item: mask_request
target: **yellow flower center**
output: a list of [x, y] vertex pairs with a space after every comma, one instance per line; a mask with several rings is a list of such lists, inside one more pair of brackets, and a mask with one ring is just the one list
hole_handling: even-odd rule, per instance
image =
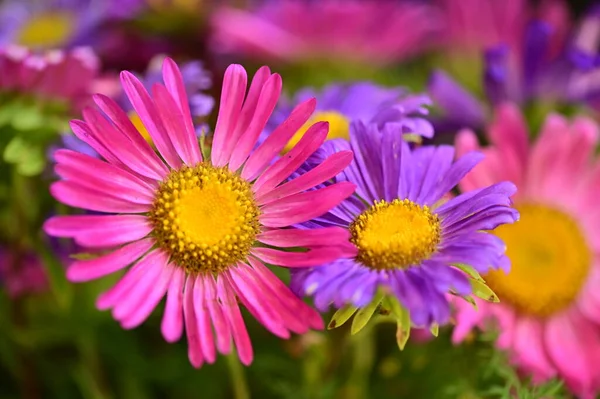
[[295, 134], [287, 144], [283, 151], [284, 154], [289, 151], [297, 144], [307, 131], [314, 123], [321, 122], [329, 122], [329, 131], [327, 136], [327, 140], [339, 138], [349, 139], [349, 129], [350, 121], [342, 114], [335, 111], [321, 111], [314, 114]]
[[149, 217], [154, 225], [154, 233], [158, 245], [169, 253], [173, 261], [189, 273], [197, 273], [218, 272], [246, 258], [259, 232], [259, 210], [248, 182], [224, 167], [218, 168], [206, 163], [201, 163], [193, 167], [186, 167], [172, 171], [159, 188]]
[[501, 271], [493, 271], [485, 276], [487, 283], [498, 295], [501, 301], [509, 304], [522, 313], [542, 317], [549, 316], [567, 307], [575, 300], [583, 285], [589, 272], [592, 255], [584, 236], [577, 223], [571, 216], [557, 209], [537, 204], [523, 204], [517, 207], [520, 213], [520, 220], [514, 224], [500, 226], [493, 232], [507, 244], [507, 254], [512, 264], [510, 273], [506, 274]]
[[153, 145], [153, 141], [148, 131], [138, 114], [134, 111], [129, 111], [128, 116], [130, 120], [138, 131], [142, 136], [149, 144]]
[[432, 255], [435, 251], [441, 239], [441, 229], [439, 217], [426, 206], [421, 206], [407, 199], [402, 200], [396, 199], [391, 202], [379, 201], [358, 216], [350, 226], [351, 240], [358, 248], [357, 260], [366, 266], [377, 270], [396, 269], [404, 269], [418, 264]]
[[49, 48], [60, 47], [68, 40], [75, 30], [72, 13], [68, 11], [53, 11], [32, 17], [23, 27], [20, 31], [17, 38], [17, 43], [24, 46], [34, 48]]

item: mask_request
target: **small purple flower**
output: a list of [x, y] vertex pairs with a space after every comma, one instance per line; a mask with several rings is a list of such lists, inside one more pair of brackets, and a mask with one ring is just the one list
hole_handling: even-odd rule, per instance
[[[350, 141], [337, 140], [326, 143], [320, 150], [320, 157], [350, 148], [355, 154], [353, 163], [335, 179], [353, 182], [357, 187], [356, 194], [320, 218], [305, 227], [340, 226], [349, 230], [356, 255], [350, 259], [342, 259], [316, 267], [293, 271], [291, 285], [297, 294], [313, 296], [315, 305], [323, 311], [332, 304], [337, 308], [352, 306], [362, 309], [390, 299], [397, 302], [409, 315], [414, 326], [427, 327], [447, 323], [451, 314], [447, 294], [451, 293], [464, 297], [481, 294], [473, 288], [472, 275], [464, 272], [466, 266], [473, 273], [508, 267], [504, 243], [495, 236], [485, 232], [505, 223], [512, 223], [518, 219], [518, 212], [511, 207], [510, 197], [516, 190], [512, 183], [504, 182], [446, 200], [451, 191], [458, 183], [484, 156], [474, 151], [456, 160], [453, 146], [424, 146], [412, 149], [394, 125], [388, 124], [380, 128], [375, 124], [366, 124], [359, 121], [351, 124]], [[314, 167], [311, 162], [306, 169]]]

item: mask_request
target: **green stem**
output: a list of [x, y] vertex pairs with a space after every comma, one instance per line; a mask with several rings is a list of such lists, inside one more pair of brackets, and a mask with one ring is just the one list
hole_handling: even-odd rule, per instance
[[233, 353], [227, 356], [227, 362], [235, 399], [250, 399], [250, 393], [246, 378], [244, 369], [242, 365], [239, 361], [236, 355]]
[[353, 354], [352, 366], [349, 378], [344, 389], [344, 397], [350, 399], [362, 399], [369, 398], [369, 380], [375, 358], [375, 326], [371, 323], [358, 333], [351, 337], [350, 341], [352, 346]]

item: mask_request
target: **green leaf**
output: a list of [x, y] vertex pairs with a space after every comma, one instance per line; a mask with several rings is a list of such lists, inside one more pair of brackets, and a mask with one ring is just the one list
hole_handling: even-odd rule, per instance
[[467, 275], [473, 279], [481, 282], [485, 282], [483, 278], [481, 276], [472, 266], [464, 264], [454, 264], [453, 266], [461, 270], [467, 274]]
[[493, 302], [498, 303], [500, 301], [497, 295], [484, 283], [475, 280], [471, 280], [471, 283], [473, 290], [474, 295], [489, 302]]
[[44, 115], [38, 104], [32, 103], [21, 103], [19, 107], [16, 107], [12, 116], [12, 125], [16, 130], [27, 131], [38, 129], [44, 127], [45, 123]]
[[350, 318], [358, 309], [358, 308], [352, 305], [346, 305], [341, 308], [337, 310], [335, 314], [332, 317], [328, 325], [328, 329], [332, 329], [340, 326], [347, 322]]
[[357, 333], [365, 327], [374, 314], [377, 308], [381, 302], [383, 298], [383, 294], [378, 292], [370, 303], [366, 306], [358, 310], [354, 317], [351, 328], [351, 334], [353, 335]]
[[396, 335], [398, 347], [403, 350], [410, 336], [411, 324], [409, 311], [400, 305], [400, 304], [396, 298], [387, 295], [384, 299], [384, 303], [389, 307], [393, 316], [396, 320], [397, 324], [397, 331]]
[[49, 249], [41, 243], [38, 246], [37, 250], [41, 257], [48, 276], [53, 293], [60, 307], [64, 309], [69, 309], [71, 306], [73, 295], [72, 285], [67, 280], [64, 266], [60, 263]]
[[430, 327], [430, 331], [433, 336], [438, 337], [439, 331], [439, 325], [435, 323]]
[[41, 173], [46, 163], [46, 159], [43, 149], [40, 145], [32, 143], [18, 136], [12, 139], [5, 148], [3, 155], [4, 160], [8, 163], [15, 164], [19, 173], [25, 176], [33, 176]]

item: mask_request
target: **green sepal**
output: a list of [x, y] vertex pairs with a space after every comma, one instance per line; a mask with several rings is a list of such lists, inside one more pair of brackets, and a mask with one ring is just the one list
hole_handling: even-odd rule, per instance
[[358, 308], [352, 305], [346, 305], [341, 308], [337, 310], [335, 314], [332, 317], [328, 325], [328, 329], [336, 328], [342, 325], [347, 322], [350, 318], [358, 309]]
[[489, 302], [493, 302], [496, 303], [500, 302], [498, 296], [494, 293], [492, 289], [487, 286], [486, 283], [474, 280], [471, 280], [471, 283], [473, 290], [474, 295]]
[[453, 264], [453, 266], [459, 269], [467, 274], [471, 279], [482, 282], [485, 282], [483, 278], [481, 276], [472, 266], [464, 264]]
[[383, 298], [383, 294], [378, 292], [370, 303], [366, 306], [358, 310], [353, 319], [351, 330], [352, 335], [356, 334], [364, 328], [372, 317], [380, 304]]
[[430, 330], [431, 334], [435, 337], [438, 337], [439, 331], [439, 325], [436, 323], [435, 323], [431, 325]]
[[458, 296], [463, 299], [469, 303], [473, 306], [475, 310], [478, 310], [478, 307], [476, 301], [470, 296]]
[[384, 306], [388, 307], [391, 311], [391, 315], [396, 319], [397, 325], [397, 334], [396, 332], [397, 343], [400, 350], [403, 350], [410, 336], [411, 325], [410, 318], [410, 314], [408, 310], [401, 306], [397, 299], [387, 295], [384, 299]]

